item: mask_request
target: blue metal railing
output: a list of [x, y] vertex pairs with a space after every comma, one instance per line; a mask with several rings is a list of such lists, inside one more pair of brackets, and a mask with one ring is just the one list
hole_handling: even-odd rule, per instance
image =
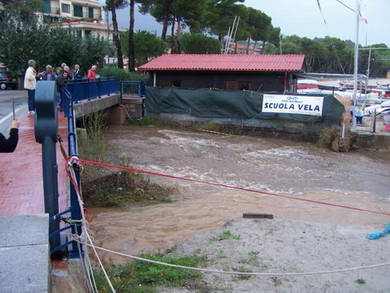
[[[68, 156], [72, 158], [79, 158], [77, 143], [76, 122], [74, 115], [73, 107], [74, 103], [74, 99], [69, 89], [65, 87], [60, 90], [61, 100], [61, 106], [67, 118], [68, 134], [67, 132], [68, 146]], [[71, 219], [78, 221], [82, 219], [78, 196], [73, 184], [70, 184], [70, 209]], [[73, 240], [72, 244], [71, 257], [76, 258], [80, 257], [77, 242], [76, 244]], [[78, 164], [74, 164], [73, 167], [75, 171], [75, 174], [78, 185], [80, 185], [80, 172]], [[73, 234], [78, 233], [76, 234], [81, 235], [81, 226], [73, 225], [71, 228]], [[80, 253], [84, 253], [81, 249]]]
[[102, 97], [103, 96], [108, 96], [115, 93], [119, 93], [120, 89], [120, 82], [115, 79], [98, 79], [94, 81], [71, 81], [66, 84], [66, 88], [69, 92], [72, 98], [73, 102], [77, 102], [85, 100], [89, 100]]
[[[59, 89], [59, 98], [58, 100], [60, 108], [64, 113], [67, 118], [68, 134], [68, 156], [78, 158], [77, 136], [76, 129], [76, 120], [74, 116], [74, 104], [81, 101], [97, 99], [104, 96], [108, 96], [114, 94], [132, 93], [141, 96], [145, 96], [145, 85], [142, 81], [120, 82], [114, 79], [106, 79], [108, 80], [84, 81], [72, 81], [67, 83], [66, 85]], [[75, 189], [71, 183], [70, 186], [70, 209], [69, 209], [72, 221], [79, 221], [82, 217], [77, 194]], [[71, 242], [72, 248], [70, 257], [76, 258], [80, 257], [78, 247], [77, 243], [73, 241]], [[73, 166], [78, 184], [80, 184], [80, 172], [79, 167], [77, 164]], [[81, 226], [73, 225], [71, 227], [73, 233], [81, 234]], [[64, 247], [68, 245], [67, 242], [61, 246]], [[79, 251], [83, 254], [83, 250]], [[61, 232], [62, 230], [57, 231]]]

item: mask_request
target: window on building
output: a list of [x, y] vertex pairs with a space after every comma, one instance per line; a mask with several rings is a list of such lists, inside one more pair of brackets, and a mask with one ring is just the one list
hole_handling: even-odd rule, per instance
[[94, 8], [93, 7], [89, 7], [88, 10], [88, 17], [92, 19], [94, 18]]
[[62, 13], [70, 13], [70, 4], [66, 4], [62, 3], [61, 5], [61, 9]]
[[43, 3], [43, 13], [47, 13], [47, 14], [51, 13], [51, 5], [50, 0], [44, 0]]
[[175, 87], [181, 87], [181, 81], [179, 80], [175, 80], [172, 82], [172, 86]]
[[236, 81], [225, 81], [225, 89], [228, 90], [237, 90], [239, 89], [238, 84], [238, 82]]
[[239, 82], [239, 90], [251, 90], [251, 82], [247, 81], [243, 81]]
[[76, 17], [83, 17], [83, 7], [78, 5], [73, 5], [73, 15]]
[[91, 30], [85, 30], [85, 35], [86, 37], [90, 37], [91, 35]]

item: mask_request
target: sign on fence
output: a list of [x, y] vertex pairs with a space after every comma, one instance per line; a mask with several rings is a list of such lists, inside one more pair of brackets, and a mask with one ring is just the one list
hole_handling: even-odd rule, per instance
[[264, 113], [280, 113], [297, 114], [317, 116], [322, 116], [323, 109], [323, 105], [324, 97], [312, 96], [305, 96], [283, 95], [278, 95], [264, 94], [263, 98], [262, 111]]

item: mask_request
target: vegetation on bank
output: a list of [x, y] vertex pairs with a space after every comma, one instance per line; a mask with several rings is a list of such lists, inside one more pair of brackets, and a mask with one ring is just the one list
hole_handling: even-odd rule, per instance
[[[138, 261], [135, 261], [120, 265], [112, 265], [107, 268], [109, 277], [113, 283], [114, 288], [119, 292], [148, 292], [152, 293], [157, 292], [158, 287], [194, 289], [201, 285], [202, 277], [202, 273], [194, 271], [179, 269]], [[194, 267], [203, 267], [206, 261], [205, 257], [195, 255], [185, 256], [153, 254], [140, 255], [144, 258], [178, 265]], [[111, 292], [102, 272], [98, 271], [96, 275], [96, 281], [99, 292]]]
[[[112, 172], [94, 167], [86, 166], [81, 174], [81, 178], [83, 190], [83, 197], [88, 207], [122, 207], [135, 204], [142, 205], [171, 202], [171, 195], [175, 192], [175, 188], [151, 182], [149, 178], [145, 176], [123, 172]], [[104, 139], [104, 132], [107, 126], [105, 115], [99, 112], [88, 115], [83, 119], [82, 123], [85, 128], [78, 130], [78, 145], [81, 158], [94, 160], [111, 161], [111, 159], [108, 155], [107, 151], [108, 147]], [[127, 165], [125, 162], [121, 164]]]
[[141, 175], [134, 174], [130, 174], [126, 172], [120, 172], [102, 176], [92, 180], [86, 176], [82, 174], [83, 184], [83, 197], [88, 207], [124, 207], [130, 205], [146, 205], [160, 203], [167, 203], [172, 202], [171, 195], [175, 192], [174, 188], [165, 186], [151, 182], [149, 178]]

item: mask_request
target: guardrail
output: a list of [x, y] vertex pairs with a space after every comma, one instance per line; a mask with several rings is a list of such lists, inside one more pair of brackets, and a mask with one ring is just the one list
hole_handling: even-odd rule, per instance
[[89, 100], [100, 97], [104, 96], [108, 96], [112, 94], [120, 92], [120, 82], [115, 79], [98, 79], [94, 81], [71, 81], [67, 83], [65, 87], [69, 92], [72, 98], [73, 102], [77, 102], [85, 100]]

